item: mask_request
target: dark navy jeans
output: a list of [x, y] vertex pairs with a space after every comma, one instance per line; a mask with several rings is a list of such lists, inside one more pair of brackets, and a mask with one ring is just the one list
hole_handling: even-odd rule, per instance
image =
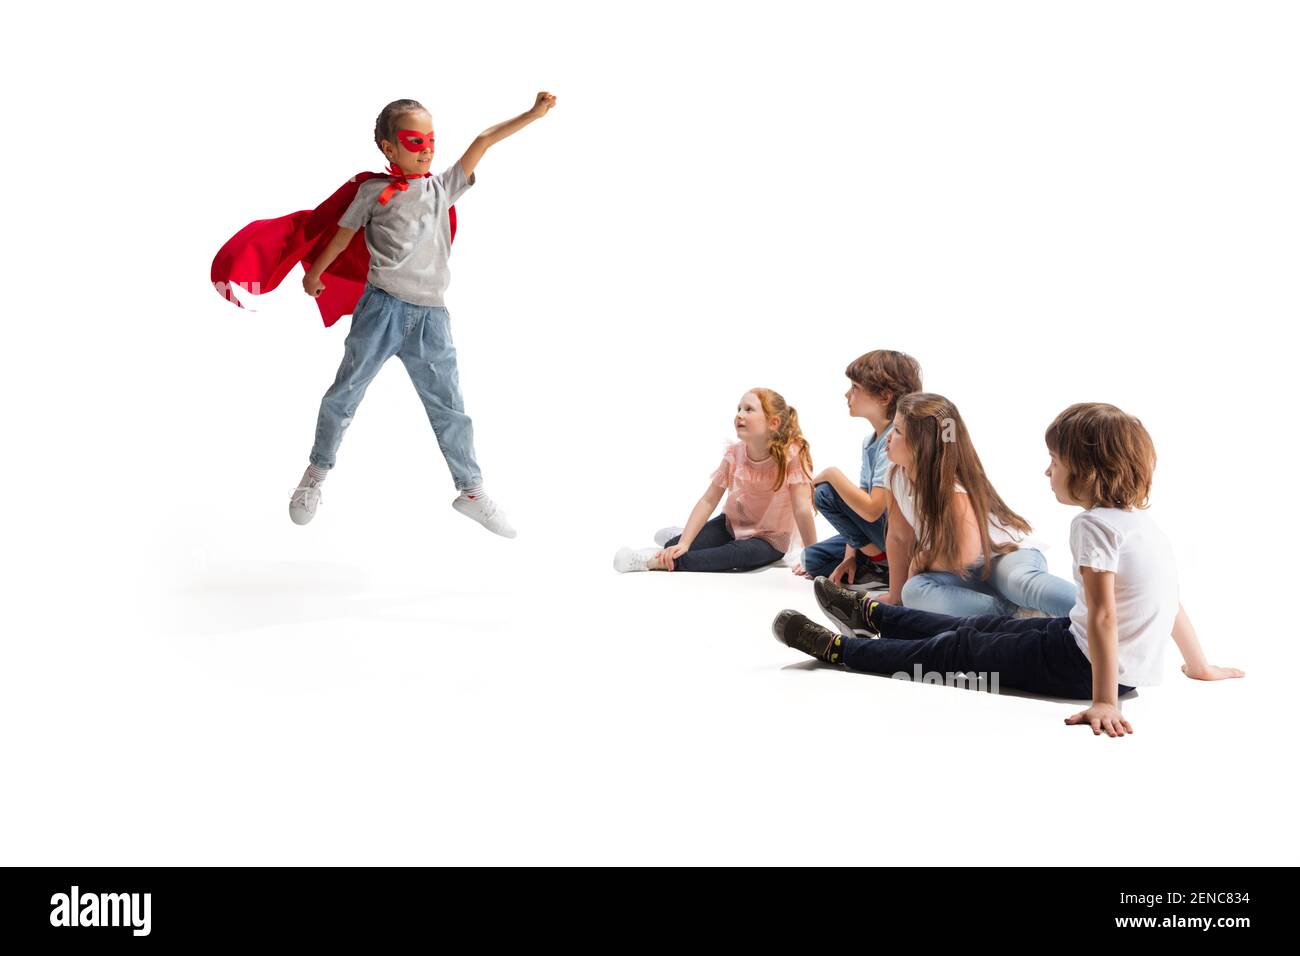
[[814, 502], [818, 510], [839, 533], [823, 541], [806, 546], [803, 551], [802, 564], [810, 577], [829, 576], [843, 560], [846, 546], [851, 544], [855, 551], [869, 543], [885, 551], [886, 519], [884, 515], [875, 521], [868, 521], [851, 509], [829, 483], [821, 483], [814, 488]]
[[[704, 525], [686, 553], [675, 559], [675, 571], [730, 572], [755, 570], [780, 560], [784, 555], [768, 542], [760, 538], [736, 540], [726, 525], [725, 514], [719, 514]], [[672, 547], [680, 541], [680, 535], [668, 540], [665, 547]]]
[[[879, 639], [843, 637], [840, 662], [851, 669], [875, 673], [914, 675], [916, 671], [946, 675], [964, 673], [997, 674], [998, 685], [1048, 696], [1085, 700], [1094, 700], [1091, 665], [1071, 634], [1069, 618], [1036, 618], [1022, 619], [993, 616], [960, 618], [877, 602], [871, 609], [871, 624], [882, 634]], [[1117, 684], [1120, 696], [1134, 688]]]

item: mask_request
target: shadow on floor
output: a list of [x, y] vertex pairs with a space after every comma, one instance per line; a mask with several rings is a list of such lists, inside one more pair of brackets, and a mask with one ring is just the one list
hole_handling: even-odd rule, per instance
[[205, 636], [245, 632], [262, 628], [355, 618], [368, 620], [429, 622], [441, 625], [460, 623], [481, 624], [488, 593], [443, 590], [401, 594], [374, 594], [366, 570], [356, 566], [306, 561], [247, 561], [220, 562], [198, 569], [168, 593], [164, 610], [166, 623], [174, 632]]
[[[837, 665], [828, 664], [819, 660], [812, 659], [783, 666], [781, 670], [792, 670], [809, 671], [823, 669], [840, 670], [858, 677], [874, 679], [904, 680], [901, 678], [894, 678], [888, 674], [875, 674], [858, 671], [852, 671]], [[1076, 699], [1047, 696], [1013, 688], [999, 687], [997, 696], [1006, 697], [1013, 697], [1065, 704], [1076, 704], [1080, 702]], [[1119, 698], [1125, 701], [1139, 698], [1139, 691], [1135, 690]], [[975, 687], [952, 689], [978, 691]]]

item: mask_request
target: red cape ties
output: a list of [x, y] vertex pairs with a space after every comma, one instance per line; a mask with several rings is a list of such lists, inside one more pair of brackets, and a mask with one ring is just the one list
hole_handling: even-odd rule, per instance
[[[354, 199], [360, 183], [375, 178], [395, 178], [390, 174], [362, 172], [345, 183], [315, 209], [296, 212], [273, 219], [257, 220], [242, 228], [221, 247], [212, 263], [211, 280], [218, 293], [243, 309], [234, 292], [236, 287], [255, 295], [274, 290], [300, 261], [307, 271], [336, 233], [338, 221]], [[369, 269], [369, 252], [361, 229], [325, 271], [321, 280], [326, 287], [315, 300], [325, 327], [330, 327], [343, 316], [352, 313], [364, 289]], [[409, 188], [407, 177], [394, 180], [384, 191], [384, 203], [397, 191]], [[451, 236], [454, 241], [457, 223], [454, 205], [449, 210]], [[411, 178], [421, 178], [432, 174], [426, 173]]]
[[397, 191], [405, 191], [409, 189], [408, 179], [428, 177], [432, 175], [429, 171], [421, 174], [406, 174], [393, 162], [388, 169], [388, 175], [394, 179], [381, 193], [377, 200], [380, 205], [386, 205]]

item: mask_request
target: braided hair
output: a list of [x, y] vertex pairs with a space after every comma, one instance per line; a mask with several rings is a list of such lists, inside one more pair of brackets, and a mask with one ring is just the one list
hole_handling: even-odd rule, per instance
[[412, 99], [400, 99], [391, 102], [385, 106], [376, 119], [374, 130], [374, 137], [377, 147], [383, 152], [382, 142], [386, 140], [391, 143], [396, 143], [395, 121], [402, 115], [417, 112], [429, 112], [419, 101]]

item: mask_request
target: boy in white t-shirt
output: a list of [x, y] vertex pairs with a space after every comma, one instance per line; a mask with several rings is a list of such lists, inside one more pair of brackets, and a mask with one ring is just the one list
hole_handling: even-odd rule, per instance
[[912, 670], [956, 674], [978, 673], [1001, 685], [1053, 696], [1092, 700], [1090, 707], [1065, 719], [1067, 724], [1089, 724], [1097, 735], [1122, 736], [1134, 730], [1120, 712], [1119, 698], [1134, 687], [1159, 683], [1164, 642], [1171, 634], [1185, 660], [1183, 672], [1194, 679], [1213, 680], [1244, 676], [1243, 671], [1208, 664], [1179, 597], [1175, 564], [1170, 544], [1144, 511], [1156, 458], [1152, 441], [1139, 420], [1110, 405], [1089, 403], [1073, 405], [1058, 416], [1045, 433], [1051, 461], [1046, 474], [1059, 501], [1086, 509], [1071, 524], [1071, 549], [1079, 596], [1068, 617], [1019, 619], [991, 616], [957, 618], [877, 602], [818, 578], [814, 585], [819, 604], [840, 630], [838, 635], [791, 611], [782, 611], [772, 626], [778, 640], [815, 657], [853, 669], [907, 677]]
[[1117, 697], [1109, 692], [1118, 682], [1138, 686], [1159, 684], [1166, 636], [1172, 635], [1184, 658], [1183, 672], [1194, 679], [1213, 680], [1245, 676], [1242, 670], [1208, 664], [1189, 617], [1180, 604], [1176, 566], [1170, 543], [1145, 511], [1156, 458], [1153, 442], [1141, 422], [1111, 404], [1079, 403], [1060, 413], [1045, 434], [1051, 461], [1046, 473], [1059, 502], [1085, 508], [1071, 523], [1070, 539], [1074, 577], [1081, 590], [1069, 617], [1071, 635], [1092, 666], [1092, 706], [1066, 719], [1069, 724], [1089, 723], [1096, 734], [1104, 730], [1113, 737], [1133, 730], [1121, 714]]

